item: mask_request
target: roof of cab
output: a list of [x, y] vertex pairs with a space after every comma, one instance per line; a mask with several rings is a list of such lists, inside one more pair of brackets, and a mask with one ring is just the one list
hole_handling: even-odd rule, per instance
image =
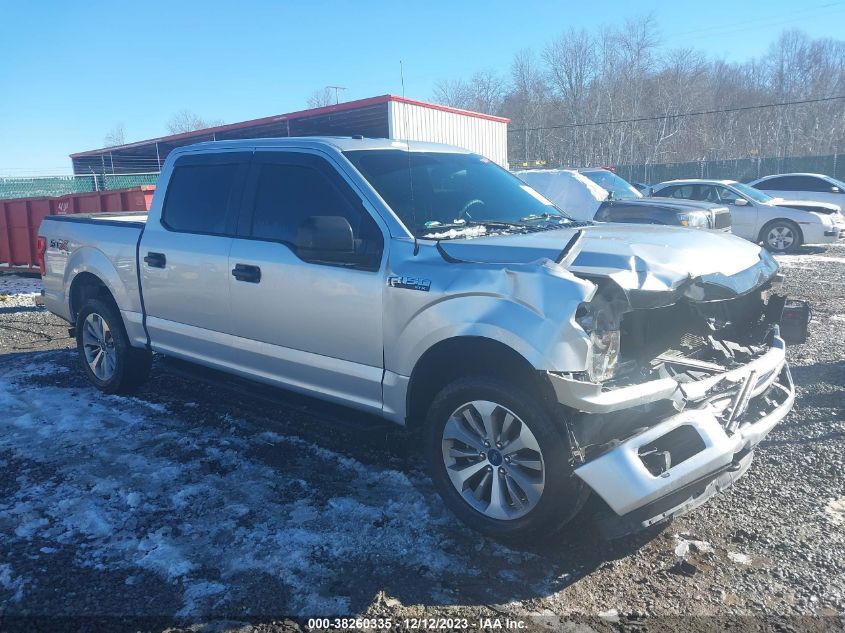
[[218, 141], [208, 141], [185, 146], [173, 150], [173, 154], [177, 154], [206, 150], [223, 150], [230, 149], [234, 150], [286, 148], [311, 148], [328, 147], [341, 152], [357, 150], [394, 150], [418, 152], [465, 153], [470, 154], [469, 150], [455, 146], [440, 143], [383, 139], [345, 137], [315, 136], [313, 137], [296, 137], [245, 139]]

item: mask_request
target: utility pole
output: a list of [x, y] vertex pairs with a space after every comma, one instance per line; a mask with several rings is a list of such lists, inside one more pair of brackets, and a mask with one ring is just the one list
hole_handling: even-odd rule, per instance
[[326, 87], [335, 91], [336, 100], [336, 104], [339, 104], [339, 93], [341, 90], [345, 90], [348, 88], [344, 87], [331, 85]]

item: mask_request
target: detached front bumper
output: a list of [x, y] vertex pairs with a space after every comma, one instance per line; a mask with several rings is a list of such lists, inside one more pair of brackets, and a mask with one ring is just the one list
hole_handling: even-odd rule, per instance
[[682, 383], [670, 378], [608, 391], [588, 389], [593, 386], [550, 373], [550, 379], [561, 402], [586, 413], [615, 411], [666, 399], [673, 400], [679, 412], [656, 421], [645, 430], [576, 468], [575, 474], [605, 501], [616, 515], [606, 531], [611, 535], [634, 531], [690, 510], [729, 485], [743, 474], [750, 463], [752, 450], [792, 408], [795, 396], [794, 384], [785, 359], [785, 343], [775, 331], [770, 350], [745, 366], [696, 381]]

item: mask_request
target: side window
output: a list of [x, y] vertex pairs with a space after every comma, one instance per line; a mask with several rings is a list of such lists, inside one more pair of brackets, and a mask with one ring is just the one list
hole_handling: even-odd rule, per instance
[[736, 193], [725, 187], [718, 187], [718, 194], [720, 202], [727, 204], [734, 204], [739, 197]]
[[829, 192], [831, 185], [826, 180], [812, 176], [783, 176], [770, 179], [760, 184], [757, 188], [769, 191], [773, 190], [786, 191], [800, 191]]
[[168, 183], [162, 218], [162, 223], [169, 229], [181, 232], [222, 235], [227, 233], [227, 213], [229, 206], [229, 201], [238, 173], [239, 164], [191, 164], [179, 166], [178, 162]]
[[[306, 261], [372, 270], [378, 269], [383, 248], [383, 239], [379, 228], [353, 192], [327, 167], [322, 167], [307, 156], [303, 164], [297, 164], [293, 161], [258, 163], [251, 227], [249, 233], [252, 238], [284, 243]], [[307, 231], [309, 243], [320, 243], [321, 231], [337, 232], [339, 225], [341, 230], [351, 231], [351, 246], [340, 250], [327, 259], [321, 256], [318, 248], [304, 250], [302, 242]], [[345, 228], [344, 219], [350, 228]]]
[[798, 185], [794, 190], [801, 191], [824, 192], [830, 192], [832, 185], [831, 183], [824, 179], [812, 176], [797, 176], [795, 179]]
[[704, 201], [712, 203], [719, 203], [719, 197], [716, 190], [715, 186], [705, 185], [700, 185], [698, 193], [697, 200]]
[[690, 185], [681, 186], [675, 187], [671, 194], [671, 197], [681, 199], [693, 199], [694, 195], [694, 187]]
[[755, 188], [766, 191], [781, 190], [789, 190], [786, 186], [789, 179], [784, 177], [774, 177], [776, 178], [771, 178], [755, 185]]

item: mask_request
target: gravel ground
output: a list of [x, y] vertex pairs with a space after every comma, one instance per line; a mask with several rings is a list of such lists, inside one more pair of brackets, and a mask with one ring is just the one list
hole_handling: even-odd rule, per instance
[[164, 372], [157, 361], [153, 379], [133, 398], [103, 396], [88, 386], [78, 369], [64, 323], [33, 304], [40, 280], [0, 276], [0, 599], [0, 629], [25, 622], [18, 617], [52, 617], [51, 626], [155, 630], [204, 623], [206, 629], [293, 630], [307, 623], [282, 619], [329, 615], [393, 618], [394, 627], [419, 628], [404, 618], [437, 617], [466, 618], [469, 629], [520, 619], [533, 628], [575, 631], [751, 628], [769, 626], [784, 630], [843, 629], [845, 616], [845, 244], [780, 257], [790, 295], [811, 300], [814, 311], [809, 342], [788, 350], [798, 391], [795, 409], [759, 448], [749, 473], [729, 490], [663, 529], [608, 543], [596, 540], [587, 515], [553, 541], [515, 550], [474, 534], [444, 511], [423, 472], [413, 444], [399, 430], [348, 411], [292, 396], [282, 405], [258, 402]]

